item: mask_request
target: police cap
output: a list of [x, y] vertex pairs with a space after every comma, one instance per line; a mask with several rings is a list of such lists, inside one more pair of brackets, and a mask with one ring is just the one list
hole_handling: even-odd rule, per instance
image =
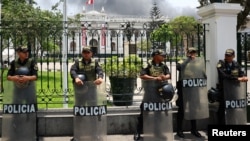
[[189, 47], [188, 50], [188, 52], [197, 52], [197, 49], [194, 47]]
[[159, 49], [158, 49], [154, 51], [153, 50], [152, 57], [154, 57], [156, 55], [166, 56], [166, 54], [163, 50]]
[[27, 46], [18, 46], [16, 49], [17, 52], [27, 52], [29, 50]]
[[92, 51], [91, 47], [90, 47], [86, 46], [88, 47], [83, 47], [82, 50], [82, 52], [92, 52]]
[[233, 49], [227, 49], [225, 53], [225, 55], [232, 56], [236, 53], [235, 52]]

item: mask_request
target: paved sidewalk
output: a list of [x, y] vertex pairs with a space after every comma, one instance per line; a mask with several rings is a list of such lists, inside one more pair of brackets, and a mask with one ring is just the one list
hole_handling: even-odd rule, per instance
[[[178, 137], [174, 132], [173, 136], [174, 134], [174, 141], [208, 141], [206, 133], [204, 131], [200, 131], [200, 132], [202, 135], [201, 139], [194, 136], [189, 132], [184, 132], [185, 136], [185, 138], [183, 139]], [[133, 135], [108, 135], [106, 141], [133, 141]], [[43, 137], [39, 138], [39, 141], [71, 141], [69, 140], [73, 137], [69, 136], [64, 136], [66, 137]], [[142, 139], [141, 141], [143, 141]]]

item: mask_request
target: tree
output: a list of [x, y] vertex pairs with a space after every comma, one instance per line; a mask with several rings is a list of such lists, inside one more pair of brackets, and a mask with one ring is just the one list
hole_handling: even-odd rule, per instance
[[[249, 15], [250, 9], [250, 0], [228, 0], [225, 2], [230, 3], [236, 3], [240, 4], [243, 8], [237, 16], [237, 30], [243, 29], [246, 28], [246, 24], [248, 21], [247, 16]], [[198, 0], [200, 3], [200, 7], [202, 7], [211, 3], [213, 3], [217, 1], [215, 0]]]
[[184, 35], [193, 34], [195, 31], [196, 33], [198, 23], [194, 17], [188, 16], [179, 16], [181, 17], [177, 17], [169, 22], [170, 23], [166, 23], [160, 26], [161, 27], [153, 31], [152, 36], [154, 36], [156, 40], [165, 43], [166, 41], [173, 40], [179, 40], [177, 36], [175, 35], [181, 35], [186, 34]]
[[[36, 3], [32, 0], [29, 0], [29, 3], [27, 3], [27, 0], [2, 0], [2, 14], [1, 27], [2, 37], [3, 41], [7, 40], [12, 39], [13, 43], [13, 46], [20, 45], [20, 44], [29, 46], [31, 50], [36, 51], [35, 45], [37, 41], [38, 41], [42, 48], [42, 50], [46, 49], [47, 51], [52, 50], [51, 43], [47, 43], [53, 41], [52, 37], [59, 36], [61, 37], [62, 33], [62, 14], [57, 9], [50, 11], [46, 10], [42, 11], [39, 7], [35, 8]], [[4, 44], [3, 48], [9, 46], [6, 44]]]
[[189, 16], [179, 16], [181, 17], [177, 17], [169, 22], [162, 25], [157, 29], [153, 31], [152, 36], [156, 37], [154, 39], [161, 43], [162, 47], [160, 48], [164, 48], [166, 43], [169, 42], [171, 43], [171, 47], [175, 47], [182, 46], [184, 47], [184, 45], [193, 46], [192, 42], [187, 42], [188, 40], [190, 41], [195, 39], [197, 35], [197, 29], [199, 28], [199, 24], [197, 20], [193, 17]]
[[152, 41], [153, 48], [156, 48], [157, 44], [156, 46], [156, 40], [154, 36], [155, 35], [151, 33], [158, 28], [163, 24], [166, 22], [160, 18], [162, 17], [160, 9], [158, 7], [156, 1], [155, 3], [154, 1], [153, 6], [150, 12], [150, 17], [152, 20], [153, 21], [149, 23], [149, 32], [148, 30], [147, 35], [150, 35], [151, 43]]
[[141, 40], [143, 41], [138, 42], [137, 45], [138, 50], [148, 52], [146, 51], [150, 51], [151, 47], [152, 46], [150, 41], [146, 40]]

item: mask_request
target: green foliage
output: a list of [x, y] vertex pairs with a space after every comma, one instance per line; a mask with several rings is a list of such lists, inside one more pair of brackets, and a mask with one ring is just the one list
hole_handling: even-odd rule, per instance
[[[50, 51], [54, 48], [60, 48], [51, 41], [58, 40], [61, 38], [62, 32], [62, 13], [55, 8], [50, 11], [46, 10], [42, 10], [38, 7], [35, 7], [36, 3], [32, 0], [30, 4], [25, 0], [2, 0], [2, 7], [1, 32], [6, 36], [2, 36], [2, 40], [4, 43], [10, 39], [16, 39], [12, 41], [14, 46], [20, 45], [25, 45], [29, 44], [32, 50], [36, 52], [35, 47], [35, 43], [38, 42], [41, 46], [41, 48]], [[4, 44], [3, 48], [8, 47], [8, 44]], [[52, 43], [44, 43], [46, 42], [50, 42]]]
[[149, 24], [149, 29], [147, 34], [150, 35], [150, 41], [153, 43], [158, 41], [157, 37], [153, 36], [155, 35], [153, 32], [158, 29], [161, 25], [165, 23], [166, 22], [162, 19], [160, 18], [162, 17], [160, 9], [159, 10], [158, 6], [156, 2], [154, 2], [150, 12], [150, 17], [152, 21]]
[[161, 15], [161, 12], [159, 8], [158, 7], [156, 2], [154, 2], [153, 5], [152, 10], [151, 8], [150, 15], [151, 19], [156, 20], [154, 19], [159, 19]]
[[[37, 81], [36, 82], [36, 88], [38, 95], [38, 107], [39, 109], [56, 108], [61, 108], [63, 107], [64, 99], [62, 81], [63, 81], [62, 72], [57, 72], [39, 71], [38, 75], [39, 77]], [[74, 94], [73, 93], [73, 86], [71, 77], [68, 74], [68, 90], [70, 95]], [[73, 107], [72, 106], [74, 102], [73, 96], [72, 99], [69, 99], [69, 107]]]
[[173, 32], [178, 33], [189, 33], [195, 31], [196, 31], [196, 26], [198, 23], [198, 22], [194, 17], [188, 16], [182, 16], [178, 17], [169, 22], [169, 24], [171, 27], [173, 31]]
[[105, 74], [108, 76], [114, 76], [124, 78], [136, 78], [138, 75], [140, 71], [142, 66], [141, 59], [141, 58], [136, 55], [130, 55], [124, 58], [120, 58], [116, 56], [113, 56], [109, 58], [107, 58], [105, 63], [103, 67], [104, 71], [105, 69]]
[[151, 41], [146, 40], [142, 40], [142, 41], [137, 43], [137, 46], [138, 50], [143, 51], [149, 52], [152, 46], [152, 45]]
[[174, 45], [182, 40], [181, 37], [182, 36], [188, 36], [197, 32], [197, 28], [198, 22], [194, 17], [188, 16], [181, 16], [174, 19], [168, 23], [166, 23], [162, 25], [157, 29], [152, 32], [150, 36], [152, 38], [154, 38], [154, 41], [165, 43], [168, 41], [172, 41], [172, 45]]

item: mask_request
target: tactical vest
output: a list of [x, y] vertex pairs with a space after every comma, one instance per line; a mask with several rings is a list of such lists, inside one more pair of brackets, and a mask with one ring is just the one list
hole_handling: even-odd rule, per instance
[[77, 73], [80, 74], [85, 74], [87, 78], [88, 81], [91, 81], [96, 79], [96, 74], [95, 69], [97, 61], [98, 60], [91, 61], [91, 62], [90, 64], [86, 64], [86, 65], [82, 63], [84, 61], [82, 60], [79, 62], [78, 60], [79, 68], [79, 69]]
[[162, 63], [159, 64], [159, 66], [153, 65], [151, 60], [150, 62], [149, 60], [148, 64], [149, 66], [149, 71], [151, 76], [156, 77], [160, 75], [164, 74], [164, 64]]
[[230, 68], [226, 66], [226, 64], [224, 60], [219, 60], [219, 61], [222, 66], [223, 69], [224, 67], [224, 71], [228, 74], [232, 75], [234, 77], [238, 77], [240, 73], [239, 70], [240, 72], [239, 68], [239, 64], [235, 61], [232, 62], [233, 67]]
[[26, 67], [30, 70], [28, 71], [32, 70], [30, 69], [31, 67], [31, 63], [32, 59], [30, 57], [24, 65], [20, 65], [18, 62], [18, 59], [15, 60], [15, 65], [14, 63], [15, 68], [15, 72], [18, 68], [22, 67]]

